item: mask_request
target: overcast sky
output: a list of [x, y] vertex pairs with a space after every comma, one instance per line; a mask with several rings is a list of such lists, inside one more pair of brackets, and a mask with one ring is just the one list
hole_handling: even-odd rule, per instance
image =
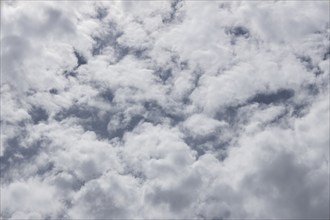
[[330, 36], [329, 1], [233, 1], [175, 1], [1, 1], [1, 219], [157, 219], [329, 219], [329, 82]]

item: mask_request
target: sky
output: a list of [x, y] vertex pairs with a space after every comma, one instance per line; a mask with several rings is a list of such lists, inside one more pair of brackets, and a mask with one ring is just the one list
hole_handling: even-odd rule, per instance
[[329, 1], [157, 1], [8, 1], [1, 1], [1, 191], [1, 219], [213, 219], [329, 219], [329, 84], [330, 34]]

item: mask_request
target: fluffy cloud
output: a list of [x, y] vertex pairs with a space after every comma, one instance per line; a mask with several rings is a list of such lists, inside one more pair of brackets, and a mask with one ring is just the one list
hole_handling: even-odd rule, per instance
[[329, 218], [329, 28], [329, 2], [240, 2], [178, 1], [152, 2], [127, 1], [89, 2], [45, 2], [3, 1], [1, 7], [1, 144], [1, 219], [87, 218], [94, 219], [134, 218], [167, 219], [291, 218], [302, 219]]

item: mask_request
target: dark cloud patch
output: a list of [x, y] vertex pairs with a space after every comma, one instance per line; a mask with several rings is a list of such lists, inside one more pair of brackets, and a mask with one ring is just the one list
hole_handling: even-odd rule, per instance
[[[95, 43], [92, 49], [92, 55], [95, 56], [97, 55], [102, 54], [103, 49], [107, 46], [107, 41], [106, 41], [100, 37], [95, 37], [92, 39], [96, 42]], [[110, 37], [109, 41], [111, 39], [111, 35]]]
[[325, 52], [323, 56], [323, 60], [329, 60], [330, 58], [330, 47], [328, 47]]
[[[131, 131], [143, 120], [144, 120], [144, 116], [138, 115], [129, 116], [125, 116], [119, 112], [108, 112], [104, 114], [100, 115], [100, 110], [94, 107], [88, 106], [78, 105], [74, 105], [68, 109], [63, 110], [54, 117], [55, 119], [60, 121], [72, 118], [77, 118], [80, 125], [87, 131], [92, 131], [96, 133], [100, 138], [108, 139], [117, 138], [115, 137], [122, 138], [125, 133]], [[109, 101], [113, 98], [110, 89], [103, 94], [103, 98]]]
[[111, 89], [107, 89], [103, 91], [99, 94], [101, 98], [105, 101], [110, 103], [112, 102], [114, 98], [114, 94], [112, 90]]
[[193, 83], [193, 88], [191, 89], [190, 94], [197, 88], [198, 88], [200, 84], [200, 80], [203, 74], [204, 74], [204, 70], [201, 70], [203, 69], [199, 67], [195, 69], [192, 74], [193, 74], [194, 78], [193, 79], [192, 85]]
[[75, 69], [79, 68], [79, 66], [87, 64], [87, 60], [82, 54], [75, 50], [74, 49], [74, 54], [77, 60], [77, 67], [76, 65]]
[[118, 62], [123, 59], [123, 58], [129, 54], [130, 54], [130, 48], [129, 48], [125, 46], [119, 45], [121, 44], [117, 44], [114, 46], [116, 58], [116, 62]]
[[38, 167], [38, 170], [36, 174], [39, 176], [42, 176], [49, 173], [50, 172], [55, 168], [55, 166], [53, 162], [48, 162], [50, 163], [43, 164], [43, 166]]
[[32, 96], [36, 94], [36, 90], [31, 88], [29, 88], [25, 93], [26, 96]]
[[1, 177], [4, 177], [3, 180], [10, 181], [11, 179], [9, 170], [11, 170], [19, 167], [24, 164], [29, 163], [33, 160], [33, 158], [37, 156], [42, 147], [43, 148], [44, 147], [50, 142], [46, 139], [42, 139], [35, 141], [27, 146], [26, 147], [23, 143], [25, 136], [25, 132], [21, 132], [21, 136], [16, 136], [7, 140], [5, 144], [6, 144], [6, 147], [3, 156], [0, 157], [2, 159], [0, 160], [1, 166]]
[[90, 117], [94, 114], [95, 114], [95, 111], [92, 111], [92, 108], [89, 108], [77, 105], [74, 105], [67, 109], [65, 109], [55, 115], [54, 118], [59, 121], [63, 120], [70, 117], [78, 117], [76, 118], [86, 119]]
[[49, 93], [56, 95], [58, 94], [58, 90], [55, 88], [51, 88], [49, 91]]
[[188, 60], [182, 60], [182, 59], [178, 54], [173, 51], [170, 52], [174, 54], [170, 57], [170, 62], [176, 69], [181, 70], [185, 70], [189, 68], [189, 65]]
[[42, 121], [47, 121], [49, 116], [46, 110], [39, 106], [32, 106], [31, 110], [29, 112], [30, 115], [34, 124], [37, 124]]
[[315, 75], [316, 76], [318, 76], [324, 73], [323, 72], [320, 68], [321, 67], [317, 66], [313, 69], [313, 71]]
[[116, 122], [114, 123], [112, 123], [111, 119], [107, 127], [108, 134], [108, 138], [110, 139], [115, 138], [122, 138], [126, 132], [129, 132], [133, 130], [140, 122], [144, 120], [144, 117], [140, 115], [136, 115], [129, 118], [126, 118], [122, 115], [116, 116]]
[[288, 126], [287, 124], [287, 120], [292, 114], [291, 115], [288, 107], [287, 109], [278, 115], [268, 122], [267, 121], [267, 125], [278, 126], [279, 126], [280, 123], [283, 127], [283, 125]]
[[143, 105], [146, 110], [145, 117], [146, 122], [150, 122], [154, 124], [156, 124], [163, 123], [165, 119], [170, 119], [170, 122], [172, 126], [177, 125], [180, 121], [181, 123], [184, 119], [183, 115], [173, 109], [174, 110], [166, 109], [164, 108], [155, 101], [145, 101]]
[[76, 78], [78, 74], [78, 72], [74, 70], [70, 71], [72, 70], [65, 70], [63, 73], [63, 76], [64, 74], [65, 78], [72, 77]]
[[109, 13], [107, 8], [98, 7], [96, 10], [97, 13], [96, 18], [100, 20], [103, 20], [108, 14]]
[[115, 29], [111, 31], [106, 35], [101, 37], [94, 37], [94, 41], [96, 42], [93, 47], [92, 52], [93, 56], [97, 55], [102, 54], [104, 49], [107, 47], [111, 47], [114, 51], [115, 59], [115, 63], [120, 61], [122, 59], [127, 55], [129, 54], [130, 50], [128, 47], [120, 45], [117, 41], [117, 39], [124, 33], [117, 31]]
[[144, 48], [143, 49], [137, 48], [139, 49], [131, 49], [131, 50], [130, 54], [134, 55], [136, 58], [141, 59], [148, 59], [149, 57], [147, 56], [147, 52], [148, 50]]
[[169, 24], [173, 23], [177, 21], [181, 21], [182, 19], [182, 13], [179, 12], [180, 8], [181, 10], [183, 6], [183, 1], [181, 0], [173, 0], [171, 3], [171, 11], [162, 19], [163, 23], [168, 24]]
[[[127, 33], [122, 28], [116, 21], [112, 20], [107, 22], [106, 27], [107, 25], [107, 32], [94, 36], [93, 35], [94, 44], [92, 50], [93, 57], [94, 56], [102, 54], [105, 50], [107, 51], [111, 50], [111, 54], [113, 59], [110, 64], [113, 64], [118, 62], [128, 55], [132, 55], [139, 59], [143, 59], [147, 58], [147, 53], [148, 47], [140, 45], [126, 45], [127, 41], [120, 38], [125, 37]], [[137, 20], [134, 21], [139, 23]]]
[[161, 68], [157, 69], [154, 73], [161, 81], [162, 83], [166, 84], [166, 83], [172, 76], [172, 69], [166, 69]]
[[115, 63], [120, 61], [122, 59], [127, 55], [129, 54], [130, 50], [131, 49], [126, 46], [122, 46], [122, 45], [118, 43], [117, 39], [123, 35], [123, 32], [119, 30], [116, 23], [114, 22], [110, 22], [107, 24], [109, 27], [107, 33], [100, 36], [94, 36], [93, 38], [95, 42], [93, 46], [92, 51], [93, 56], [95, 56], [103, 53], [103, 50], [108, 47], [111, 47], [114, 51], [115, 59]]
[[182, 121], [183, 121], [184, 117], [176, 112], [169, 109], [166, 109], [157, 103], [157, 101], [146, 101], [142, 104], [145, 110], [143, 114], [127, 115], [120, 112], [116, 112], [110, 115], [109, 118], [110, 120], [107, 126], [108, 134], [108, 138], [110, 139], [118, 137], [118, 138], [122, 138], [126, 132], [130, 132], [139, 124], [143, 122], [147, 122], [151, 123], [155, 125], [159, 124], [163, 124], [165, 121], [169, 122], [172, 126], [177, 124]]
[[287, 101], [294, 96], [294, 90], [290, 89], [281, 89], [277, 91], [272, 93], [260, 93], [256, 94], [253, 98], [248, 101], [254, 103], [267, 104], [275, 104]]
[[314, 96], [318, 94], [319, 93], [319, 89], [317, 85], [313, 84], [308, 84], [306, 87], [306, 89], [309, 94]]
[[[75, 191], [79, 191], [86, 183], [86, 181], [80, 179], [74, 171], [75, 170], [62, 170], [57, 167], [54, 168], [58, 170], [54, 173], [55, 178], [54, 183], [54, 185], [64, 191], [68, 191], [72, 190]], [[73, 180], [68, 180], [60, 176], [63, 174], [68, 175], [73, 178], [71, 179]], [[71, 207], [72, 204], [70, 203], [73, 201], [65, 201], [67, 202], [66, 206]]]
[[239, 108], [242, 106], [240, 105], [238, 106], [228, 106], [216, 113], [215, 118], [216, 119], [221, 121], [225, 121], [229, 124], [231, 125], [236, 124], [237, 121], [239, 117]]
[[304, 103], [300, 103], [302, 104], [297, 104], [293, 106], [292, 116], [293, 115], [295, 117], [302, 117], [308, 113], [308, 104]]
[[217, 129], [212, 132], [203, 135], [201, 134], [193, 134], [187, 130], [183, 130], [184, 135], [183, 139], [186, 144], [193, 150], [197, 151], [197, 158], [198, 158], [208, 152], [212, 152], [216, 157], [218, 160], [222, 161], [227, 157], [226, 152], [227, 149], [229, 145], [229, 141], [222, 138], [222, 134], [221, 129]]
[[136, 115], [132, 117], [129, 121], [126, 127], [127, 132], [128, 131], [132, 131], [143, 119], [143, 116], [140, 115]]
[[236, 42], [238, 38], [242, 38], [246, 39], [250, 37], [250, 32], [246, 27], [242, 26], [236, 26], [232, 27], [229, 27], [225, 29], [226, 34], [230, 36], [231, 40], [231, 44], [234, 45]]
[[228, 28], [227, 27], [226, 33], [230, 35], [236, 37], [241, 37], [248, 38], [250, 36], [250, 32], [249, 31], [246, 27], [242, 26], [236, 26]]
[[183, 70], [188, 69], [189, 65], [188, 61], [181, 61], [180, 64], [181, 70]]
[[86, 65], [88, 61], [87, 60], [82, 54], [75, 49], [74, 50], [74, 56], [75, 56], [77, 61], [77, 65], [71, 70], [65, 70], [63, 73], [63, 74], [66, 78], [71, 77], [72, 77], [76, 78], [78, 74], [78, 73], [77, 69], [82, 65]]
[[224, 2], [226, 3], [222, 3], [218, 5], [219, 9], [224, 10], [230, 10], [231, 6], [229, 3], [230, 2]]
[[197, 153], [197, 158], [198, 158], [206, 153], [206, 152], [211, 150], [210, 148], [210, 144], [212, 145], [216, 141], [216, 137], [214, 135], [210, 135], [207, 137], [198, 137], [190, 135], [188, 135], [183, 138], [184, 141], [191, 149], [196, 151]]
[[317, 76], [323, 73], [323, 72], [320, 68], [320, 67], [314, 64], [312, 58], [309, 56], [297, 56], [298, 60], [302, 63], [306, 70], [312, 72]]
[[117, 40], [123, 33], [120, 31], [119, 31], [115, 22], [110, 22], [106, 25], [109, 27], [107, 31], [108, 32], [103, 35], [99, 36], [94, 36], [93, 38], [95, 42], [92, 49], [92, 53], [94, 56], [97, 55], [102, 54], [104, 48], [108, 47], [106, 46], [111, 46], [116, 47], [117, 44], [118, 46]]
[[312, 71], [314, 67], [311, 57], [307, 56], [298, 56], [299, 61], [301, 62], [308, 71]]
[[197, 146], [202, 145], [209, 142], [214, 143], [217, 141], [220, 133], [219, 131], [215, 131], [211, 133], [209, 133], [206, 135], [189, 135], [185, 138], [186, 144], [187, 142], [189, 146]]
[[154, 69], [154, 73], [153, 73], [159, 80], [161, 82], [164, 84], [169, 83], [172, 78], [173, 78], [174, 74], [180, 74], [180, 71], [185, 70], [186, 70], [189, 68], [189, 64], [187, 60], [182, 60], [178, 55], [171, 51], [173, 54], [168, 61], [168, 62], [166, 65], [162, 66], [156, 66]]
[[81, 124], [85, 130], [92, 131], [96, 133], [99, 137], [104, 138], [109, 138], [109, 134], [107, 130], [108, 119], [104, 119], [100, 118], [95, 115], [92, 115], [92, 116], [86, 119], [81, 121]]
[[109, 114], [105, 115], [106, 116], [101, 117], [98, 115], [99, 111], [99, 109], [89, 106], [78, 105], [74, 105], [69, 108], [63, 110], [55, 115], [54, 118], [59, 121], [72, 118], [77, 118], [80, 125], [86, 130], [95, 132], [98, 135], [103, 138], [107, 138], [108, 137], [107, 126], [109, 118]]

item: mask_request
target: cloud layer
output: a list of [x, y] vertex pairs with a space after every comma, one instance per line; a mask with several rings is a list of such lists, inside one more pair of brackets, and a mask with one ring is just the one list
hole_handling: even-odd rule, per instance
[[330, 41], [329, 1], [224, 2], [176, 1], [81, 1], [54, 2], [50, 1], [5, 1], [1, 3], [1, 218], [8, 219], [230, 219], [236, 218], [265, 219], [329, 219], [329, 67]]

